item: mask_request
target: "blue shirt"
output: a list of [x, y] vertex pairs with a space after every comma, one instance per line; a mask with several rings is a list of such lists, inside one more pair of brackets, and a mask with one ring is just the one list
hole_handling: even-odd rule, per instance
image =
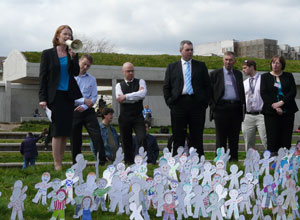
[[97, 99], [97, 94], [98, 96], [97, 89], [97, 83], [95, 77], [87, 73], [85, 73], [85, 74], [77, 76], [75, 78], [79, 87], [83, 97], [79, 99], [75, 100], [75, 106], [77, 106], [81, 105], [85, 110], [88, 109], [88, 106], [84, 104], [84, 99], [91, 99], [94, 104], [96, 103]]
[[61, 57], [59, 58], [60, 66], [60, 80], [58, 85], [57, 90], [66, 91], [68, 91], [69, 81], [68, 64], [68, 58], [66, 55], [65, 57]]
[[[223, 66], [224, 78], [224, 85], [225, 83], [224, 88], [225, 88], [224, 92], [224, 96], [221, 98], [224, 100], [237, 100], [238, 98], [235, 91], [234, 86], [233, 87], [231, 76], [229, 74], [228, 70], [224, 67]], [[233, 76], [234, 78], [234, 75], [232, 72]]]

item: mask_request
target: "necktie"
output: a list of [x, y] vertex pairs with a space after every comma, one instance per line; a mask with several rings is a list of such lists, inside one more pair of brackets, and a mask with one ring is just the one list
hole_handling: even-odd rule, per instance
[[237, 88], [236, 80], [233, 74], [232, 69], [231, 71], [230, 69], [229, 74], [231, 78], [233, 88], [234, 88], [237, 99], [239, 99], [239, 96]]
[[250, 88], [252, 95], [254, 92], [254, 88], [255, 90], [254, 86], [253, 81], [254, 83], [254, 78], [250, 78], [249, 81]]
[[185, 77], [186, 83], [186, 90], [187, 94], [191, 95], [192, 93], [193, 95], [193, 90], [191, 82], [191, 73], [190, 64], [189, 62], [185, 62], [187, 66], [186, 67]]

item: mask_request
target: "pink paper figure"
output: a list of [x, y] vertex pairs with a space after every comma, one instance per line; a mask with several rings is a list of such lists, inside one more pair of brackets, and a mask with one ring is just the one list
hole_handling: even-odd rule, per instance
[[157, 217], [161, 217], [162, 215], [164, 201], [163, 197], [164, 193], [164, 185], [160, 183], [158, 183], [155, 187], [155, 197], [153, 199], [153, 203], [156, 203], [157, 211], [156, 215]]
[[[107, 185], [107, 180], [103, 178], [100, 178], [97, 182], [97, 189], [93, 192], [93, 196], [96, 196], [95, 202], [95, 206], [94, 210], [97, 211], [101, 202], [101, 210], [103, 211], [107, 211], [105, 200], [105, 196], [109, 191], [111, 188], [110, 186], [106, 187]], [[75, 190], [76, 192], [76, 189]]]
[[202, 179], [203, 179], [201, 186], [202, 184], [202, 186], [207, 184], [210, 185], [211, 185], [211, 176], [216, 172], [216, 168], [209, 162], [205, 162], [204, 167], [204, 172], [200, 174], [199, 180]]
[[[215, 191], [218, 195], [219, 201], [222, 199], [226, 200], [225, 199], [227, 196], [228, 192], [227, 188], [224, 188], [224, 186], [220, 184], [219, 184], [215, 187]], [[226, 208], [223, 202], [223, 205], [220, 207], [221, 211], [223, 217], [226, 217]]]
[[225, 202], [225, 206], [229, 206], [227, 214], [227, 218], [230, 219], [231, 219], [233, 212], [234, 214], [234, 218], [237, 220], [239, 218], [239, 214], [238, 205], [243, 199], [243, 197], [238, 197], [238, 191], [235, 189], [231, 189], [229, 193], [230, 199]]
[[223, 206], [224, 202], [224, 198], [220, 199], [219, 198], [218, 194], [214, 192], [212, 192], [209, 196], [210, 205], [208, 206], [206, 211], [209, 213], [211, 212], [211, 220], [216, 220], [218, 218], [219, 220], [223, 220], [223, 217], [221, 211], [221, 207]]
[[163, 209], [164, 211], [163, 220], [168, 220], [170, 218], [171, 220], [175, 220], [174, 211], [175, 207], [175, 203], [173, 195], [171, 192], [168, 192], [164, 194], [164, 202]]
[[259, 172], [260, 176], [261, 174], [262, 176], [265, 171], [265, 175], [269, 175], [269, 167], [271, 162], [274, 161], [275, 157], [270, 158], [271, 154], [271, 152], [267, 150], [263, 153], [263, 157], [265, 157], [259, 161], [259, 164], [263, 164], [262, 165], [260, 169], [260, 174]]
[[92, 206], [93, 200], [91, 196], [87, 196], [83, 197], [82, 201], [81, 208], [78, 214], [80, 216], [82, 216], [81, 220], [92, 220], [91, 212], [91, 208]]
[[202, 185], [202, 189], [203, 193], [207, 193], [208, 194], [207, 197], [205, 197], [203, 201], [204, 201], [204, 204], [206, 208], [209, 206], [209, 193], [213, 190], [211, 186], [207, 184], [206, 183], [203, 187]]
[[79, 179], [79, 177], [78, 176], [74, 177], [75, 176], [75, 172], [74, 169], [70, 168], [66, 171], [66, 176], [67, 178], [61, 182], [62, 187], [64, 184], [66, 187], [67, 195], [68, 193], [68, 197], [71, 201], [73, 198], [73, 186]]
[[85, 186], [84, 184], [80, 184], [80, 185], [75, 186], [75, 194], [76, 196], [71, 202], [72, 205], [75, 205], [75, 209], [73, 217], [75, 219], [79, 218], [79, 212], [82, 207], [82, 200], [84, 196], [85, 192]]
[[239, 189], [239, 177], [242, 176], [243, 172], [244, 171], [239, 171], [238, 173], [238, 166], [235, 164], [234, 164], [230, 166], [230, 170], [231, 174], [228, 177], [230, 180], [229, 190], [234, 189], [232, 188]]
[[54, 202], [54, 211], [52, 217], [51, 216], [50, 220], [56, 220], [59, 216], [60, 220], [64, 220], [65, 218], [65, 213], [64, 209], [66, 208], [66, 203], [67, 205], [70, 201], [70, 198], [67, 198], [67, 194], [65, 190], [63, 189], [59, 189], [56, 194], [56, 200]]
[[24, 206], [24, 202], [27, 196], [25, 193], [27, 191], [28, 187], [26, 186], [22, 189], [23, 184], [21, 180], [18, 180], [14, 183], [14, 187], [12, 192], [12, 196], [10, 197], [10, 201], [8, 205], [8, 208], [12, 208], [11, 219], [11, 220], [15, 220], [17, 216], [19, 220], [23, 220], [23, 211], [25, 210]]
[[40, 198], [42, 198], [42, 205], [46, 205], [47, 203], [46, 198], [47, 200], [47, 189], [51, 187], [51, 183], [48, 183], [50, 179], [50, 173], [46, 172], [45, 171], [42, 175], [41, 180], [42, 178], [42, 182], [36, 184], [35, 187], [37, 189], [39, 189], [37, 193], [32, 201], [32, 202], [37, 203], [39, 202]]
[[137, 208], [137, 205], [135, 203], [131, 203], [129, 207], [131, 208], [129, 209], [133, 212], [132, 213], [130, 216], [130, 220], [144, 220], [140, 213], [142, 209], [142, 207], [140, 204]]
[[192, 199], [190, 203], [194, 206], [194, 213], [193, 218], [198, 218], [200, 210], [201, 210], [202, 216], [203, 217], [205, 218], [208, 217], [204, 203], [204, 198], [206, 198], [207, 197], [209, 193], [207, 192], [203, 193], [202, 186], [200, 185], [196, 185], [193, 190], [195, 195]]
[[177, 220], [181, 220], [182, 219], [182, 215], [184, 215], [184, 218], [188, 218], [188, 216], [184, 205], [184, 201], [186, 194], [181, 185], [178, 185], [177, 189], [176, 190], [176, 194], [178, 201], [177, 208], [176, 206], [177, 216]]
[[61, 180], [57, 178], [53, 179], [51, 183], [50, 183], [53, 190], [49, 193], [47, 197], [48, 197], [48, 199], [52, 198], [51, 199], [50, 205], [48, 209], [50, 211], [54, 211], [54, 202], [56, 199], [56, 192], [60, 189], [61, 185]]
[[186, 195], [184, 199], [184, 206], [186, 207], [187, 211], [187, 215], [189, 216], [193, 216], [192, 209], [191, 201], [192, 199], [195, 195], [195, 193], [191, 191], [193, 190], [193, 189], [191, 184], [189, 183], [185, 183], [183, 186], [183, 190], [185, 191]]
[[263, 184], [264, 188], [263, 189], [263, 193], [262, 208], [272, 208], [272, 200], [275, 206], [277, 205], [275, 190], [276, 186], [276, 185], [273, 181], [273, 176], [269, 175], [265, 175], [263, 179]]
[[75, 157], [76, 163], [70, 168], [74, 169], [75, 173], [76, 174], [74, 175], [79, 177], [79, 182], [81, 185], [84, 181], [83, 180], [83, 174], [82, 174], [84, 169], [85, 169], [87, 164], [87, 160], [85, 160], [83, 154], [77, 154], [76, 159]]
[[273, 214], [277, 214], [276, 219], [277, 220], [286, 220], [286, 216], [285, 212], [286, 208], [283, 206], [284, 200], [284, 199], [283, 195], [279, 195], [277, 198], [277, 207], [275, 207], [272, 211]]

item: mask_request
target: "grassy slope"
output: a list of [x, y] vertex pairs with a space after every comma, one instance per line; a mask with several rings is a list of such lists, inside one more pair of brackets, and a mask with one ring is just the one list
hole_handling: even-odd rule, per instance
[[[167, 67], [168, 64], [179, 60], [181, 56], [169, 55], [133, 55], [127, 54], [105, 53], [97, 53], [93, 54], [94, 59], [94, 65], [106, 65], [121, 66], [124, 62], [131, 61], [135, 66], [152, 67]], [[216, 69], [222, 66], [222, 57], [212, 57], [198, 56], [194, 56], [194, 59], [204, 61], [209, 69]], [[260, 71], [266, 71], [270, 70], [269, 64], [270, 60], [266, 59], [250, 58], [257, 62], [257, 69]], [[300, 72], [300, 61], [291, 60], [287, 60], [286, 71], [293, 72]], [[40, 62], [41, 52], [23, 52], [23, 53], [29, 62], [38, 63]], [[240, 69], [241, 65], [244, 60], [249, 58], [238, 57], [237, 59], [236, 68]]]

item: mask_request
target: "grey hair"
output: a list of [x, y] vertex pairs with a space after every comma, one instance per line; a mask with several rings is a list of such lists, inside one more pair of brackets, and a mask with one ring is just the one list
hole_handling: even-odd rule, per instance
[[182, 50], [183, 49], [185, 44], [192, 45], [194, 44], [189, 40], [184, 40], [180, 42], [180, 50]]

